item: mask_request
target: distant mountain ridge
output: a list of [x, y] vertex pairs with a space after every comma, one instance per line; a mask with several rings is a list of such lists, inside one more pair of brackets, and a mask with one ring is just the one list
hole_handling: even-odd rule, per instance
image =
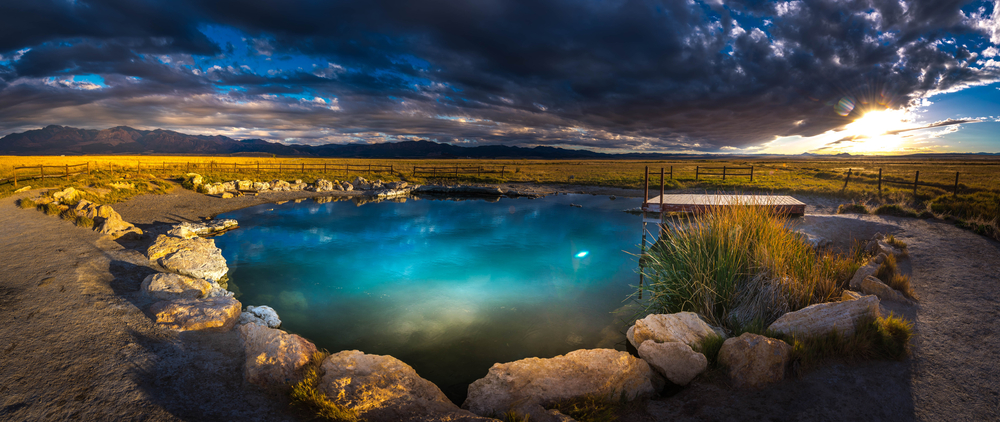
[[[304, 156], [342, 158], [456, 158], [567, 159], [685, 159], [708, 158], [772, 158], [794, 157], [812, 159], [844, 159], [864, 157], [845, 153], [834, 155], [804, 154], [793, 156], [776, 154], [772, 155], [733, 155], [654, 153], [609, 154], [590, 151], [539, 146], [531, 148], [494, 145], [465, 147], [422, 140], [371, 144], [329, 144], [314, 146], [295, 144], [289, 145], [258, 139], [236, 140], [225, 136], [191, 135], [163, 129], [139, 130], [126, 126], [119, 126], [101, 130], [52, 125], [40, 129], [10, 134], [0, 138], [0, 154], [19, 155], [114, 154], [184, 154], [231, 155], [272, 154], [282, 156]], [[995, 153], [952, 154], [948, 153], [926, 153], [901, 156], [885, 156], [885, 158], [927, 158], [992, 159], [1000, 155]]]

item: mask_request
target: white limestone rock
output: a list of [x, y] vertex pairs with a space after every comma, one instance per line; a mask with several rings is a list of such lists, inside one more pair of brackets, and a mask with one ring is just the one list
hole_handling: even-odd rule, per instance
[[212, 283], [204, 280], [171, 273], [158, 273], [146, 277], [142, 283], [140, 289], [146, 295], [162, 300], [167, 300], [182, 299], [186, 298], [191, 299], [202, 297], [210, 291], [212, 287]]
[[701, 319], [696, 313], [688, 312], [680, 312], [673, 314], [651, 314], [642, 319], [636, 321], [634, 326], [628, 330], [627, 336], [632, 345], [638, 348], [642, 343], [648, 340], [653, 340], [657, 342], [681, 342], [691, 346], [695, 346], [708, 336], [723, 335]]
[[246, 311], [263, 321], [265, 326], [272, 328], [277, 328], [281, 326], [281, 322], [276, 311], [271, 307], [261, 305], [263, 306], [247, 306]]
[[439, 421], [452, 421], [485, 422], [494, 420], [477, 416], [453, 404], [436, 385], [420, 377], [411, 367], [391, 356], [369, 355], [356, 350], [333, 353], [322, 363], [321, 368], [324, 374], [320, 382], [319, 391], [335, 403], [355, 412], [361, 420], [374, 422]]
[[638, 355], [659, 373], [676, 385], [686, 385], [693, 379], [707, 369], [708, 362], [706, 357], [701, 353], [695, 351], [687, 344], [680, 342], [659, 343], [652, 340], [645, 340], [638, 349]]
[[855, 300], [814, 304], [800, 310], [784, 314], [768, 327], [768, 330], [790, 336], [797, 336], [803, 338], [822, 336], [834, 331], [846, 336], [853, 335], [857, 324], [862, 318], [874, 318], [878, 316], [880, 299], [873, 295], [868, 295]]
[[529, 358], [507, 363], [494, 364], [485, 377], [469, 385], [468, 396], [462, 407], [480, 415], [502, 414], [511, 410], [529, 416], [531, 421], [545, 422], [554, 420], [552, 415], [545, 411], [544, 407], [561, 401], [584, 397], [623, 397], [628, 400], [655, 394], [663, 387], [663, 381], [644, 360], [638, 359], [626, 352], [607, 349], [591, 349], [575, 351], [549, 359]]
[[286, 391], [290, 389], [293, 384], [301, 380], [301, 368], [309, 363], [317, 349], [311, 342], [297, 335], [254, 323], [240, 325], [237, 330], [245, 353], [244, 378], [250, 383], [263, 387]]
[[228, 267], [220, 249], [215, 246], [214, 240], [198, 237], [187, 239], [166, 235], [159, 235], [156, 240], [147, 250], [147, 255], [151, 261], [155, 261], [165, 268], [172, 272], [196, 278], [200, 278], [210, 281], [218, 281], [228, 273]]
[[727, 339], [720, 350], [718, 359], [720, 363], [726, 367], [733, 384], [739, 388], [760, 388], [768, 384], [778, 382], [784, 379], [786, 367], [790, 359], [792, 347], [783, 341], [751, 333], [745, 333], [738, 337]]

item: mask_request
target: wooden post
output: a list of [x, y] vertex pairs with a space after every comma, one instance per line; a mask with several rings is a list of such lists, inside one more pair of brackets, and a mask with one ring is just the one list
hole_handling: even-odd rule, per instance
[[661, 166], [660, 183], [659, 209], [660, 212], [659, 214], [660, 224], [660, 231], [662, 231], [663, 215], [663, 206], [664, 184], [664, 168]]
[[13, 169], [14, 174], [13, 175], [14, 187], [18, 187], [17, 174], [18, 167], [14, 167], [14, 171]]
[[882, 168], [879, 168], [878, 179], [878, 193], [881, 198], [882, 195]]
[[753, 179], [754, 171], [754, 166], [751, 166], [750, 169], [751, 170], [750, 175], [750, 180], [752, 183]]
[[672, 181], [673, 177], [673, 170], [671, 165], [670, 167], [670, 178]]
[[696, 166], [696, 182], [699, 178], [699, 176], [700, 166]]
[[726, 166], [723, 166], [723, 170], [722, 177], [723, 175], [723, 180], [726, 180]]
[[505, 166], [502, 166], [501, 174], [501, 178], [505, 177], [504, 176], [505, 170]]
[[415, 177], [416, 172], [418, 167], [414, 166], [412, 172], [411, 176], [414, 177]]
[[849, 168], [849, 170], [846, 176], [844, 185], [842, 189], [842, 193], [843, 192], [845, 191], [847, 186], [848, 186], [849, 181], [852, 174], [852, 168]]
[[390, 164], [390, 173], [393, 173], [394, 171], [393, 164]]
[[190, 173], [190, 162], [187, 162], [186, 165], [186, 173]]
[[89, 160], [87, 163], [87, 172], [88, 176], [91, 174], [90, 169]]
[[369, 176], [370, 178], [371, 174], [371, 165], [369, 162], [368, 166], [368, 170], [367, 173]]
[[301, 172], [304, 173], [305, 173], [305, 163], [302, 163], [301, 168]]
[[953, 197], [957, 197], [958, 188], [959, 172], [956, 172], [955, 182], [954, 187]]
[[137, 161], [137, 173], [140, 173], [141, 171], [141, 161]]
[[913, 194], [914, 198], [916, 197], [917, 193], [918, 182], [919, 176], [919, 171], [916, 171], [916, 175], [915, 176]]
[[[644, 193], [643, 208], [645, 208], [648, 202], [648, 166], [645, 166], [644, 175], [645, 182], [644, 183]], [[645, 230], [644, 233], [645, 235]]]

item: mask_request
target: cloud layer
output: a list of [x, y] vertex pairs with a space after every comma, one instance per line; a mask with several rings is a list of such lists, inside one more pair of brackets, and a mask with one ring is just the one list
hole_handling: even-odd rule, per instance
[[929, 95], [1000, 80], [1000, 9], [994, 1], [797, 1], [770, 3], [743, 1], [594, 1], [556, 0], [504, 1], [400, 1], [334, 2], [247, 0], [195, 1], [41, 0], [0, 4], [0, 135], [52, 123], [95, 128], [126, 125], [302, 143], [362, 142], [425, 137], [443, 142], [518, 145], [567, 145], [598, 149], [694, 151], [750, 150], [779, 136], [811, 136], [841, 127], [869, 109], [909, 107]]

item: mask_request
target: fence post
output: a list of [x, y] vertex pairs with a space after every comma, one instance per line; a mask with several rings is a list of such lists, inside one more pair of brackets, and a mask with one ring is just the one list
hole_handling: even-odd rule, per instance
[[187, 162], [186, 165], [186, 173], [190, 173], [190, 162]]
[[40, 178], [43, 182], [44, 180], [44, 167], [43, 165], [39, 165], [40, 173]]
[[751, 183], [753, 181], [754, 167], [755, 166], [751, 166], [750, 170], [751, 170], [750, 175], [750, 179]]
[[700, 166], [696, 166], [696, 181], [699, 180], [699, 176]]
[[305, 163], [302, 163], [301, 168], [301, 172], [304, 173], [305, 171]]
[[87, 164], [87, 172], [88, 176], [91, 174], [90, 169], [89, 161], [85, 164]]
[[137, 173], [140, 173], [141, 171], [141, 161], [137, 161]]
[[413, 168], [411, 177], [415, 177], [416, 172], [418, 167], [414, 166]]
[[673, 170], [671, 165], [670, 167], [670, 178], [672, 181], [673, 177]]
[[644, 207], [647, 204], [648, 200], [648, 166], [645, 166], [644, 173], [644, 199], [643, 203]]
[[918, 182], [919, 176], [919, 171], [916, 171], [915, 179], [914, 184], [913, 194], [914, 198], [916, 197], [917, 193]]
[[501, 173], [501, 178], [505, 177], [504, 176], [505, 170], [505, 166], [502, 166]]
[[882, 168], [879, 168], [878, 179], [878, 193], [881, 198], [882, 195]]
[[723, 175], [723, 180], [726, 180], [726, 166], [723, 166], [723, 170], [722, 177]]
[[393, 173], [394, 171], [393, 164], [390, 164], [390, 173]]
[[849, 181], [852, 174], [852, 168], [849, 168], [849, 170], [846, 176], [844, 185], [842, 189], [842, 192], [846, 191], [846, 187], [848, 186]]
[[13, 182], [14, 180], [14, 187], [18, 187], [17, 174], [18, 167], [14, 167]]
[[954, 188], [953, 197], [957, 197], [958, 185], [959, 176], [959, 172], [956, 172], [955, 183]]
[[368, 170], [367, 173], [369, 176], [370, 178], [371, 174], [371, 165], [369, 162], [368, 166]]

